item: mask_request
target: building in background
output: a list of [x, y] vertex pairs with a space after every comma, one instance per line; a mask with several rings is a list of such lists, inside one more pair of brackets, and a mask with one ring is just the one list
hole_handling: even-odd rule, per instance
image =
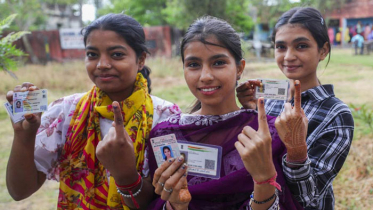
[[[347, 0], [345, 4], [341, 8], [332, 11], [326, 12], [325, 16], [329, 21], [328, 27], [334, 29], [335, 34], [340, 33], [341, 37], [340, 41], [342, 45], [346, 45], [354, 34], [354, 32], [356, 33], [358, 27], [361, 27], [363, 32], [366, 26], [372, 28], [373, 24], [373, 0]], [[333, 44], [336, 44], [337, 39]]]

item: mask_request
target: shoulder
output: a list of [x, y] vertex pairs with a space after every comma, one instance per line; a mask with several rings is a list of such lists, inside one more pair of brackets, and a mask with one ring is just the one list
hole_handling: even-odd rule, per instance
[[180, 108], [175, 104], [160, 98], [155, 96], [151, 95], [151, 99], [152, 97], [154, 111], [153, 116], [153, 127], [159, 123], [159, 122], [163, 121], [169, 117], [174, 114], [180, 114], [181, 112]]

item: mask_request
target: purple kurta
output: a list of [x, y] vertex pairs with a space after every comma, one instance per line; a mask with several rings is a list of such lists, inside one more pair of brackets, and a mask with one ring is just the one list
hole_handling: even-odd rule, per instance
[[[189, 210], [198, 209], [225, 209], [246, 209], [254, 186], [252, 178], [245, 168], [239, 154], [235, 148], [234, 143], [238, 141], [237, 137], [241, 132], [244, 126], [248, 125], [257, 131], [258, 127], [257, 111], [242, 109], [228, 114], [217, 116], [211, 116], [183, 114], [178, 114], [170, 116], [167, 120], [158, 124], [153, 129], [150, 134], [150, 138], [174, 133], [177, 139], [188, 141], [222, 146], [221, 179], [212, 179], [188, 175], [188, 188], [192, 196], [192, 199], [189, 205]], [[273, 161], [278, 174], [277, 181], [282, 186], [282, 192], [279, 193], [280, 205], [281, 209], [303, 209], [295, 200], [291, 194], [289, 189], [286, 185], [281, 163], [282, 156], [286, 153], [286, 148], [279, 138], [276, 129], [274, 125], [275, 117], [267, 116], [269, 128], [272, 138], [272, 145]], [[147, 147], [148, 152], [150, 175], [153, 176], [157, 166], [150, 143]], [[158, 198], [150, 204], [149, 209], [162, 209], [165, 201]]]

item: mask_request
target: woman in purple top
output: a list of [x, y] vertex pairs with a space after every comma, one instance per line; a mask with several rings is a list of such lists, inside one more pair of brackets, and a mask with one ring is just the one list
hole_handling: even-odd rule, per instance
[[[150, 171], [155, 192], [161, 196], [150, 204], [149, 209], [174, 209], [178, 210], [191, 209], [278, 209], [279, 205], [283, 209], [302, 209], [292, 197], [286, 185], [281, 166], [281, 158], [286, 152], [285, 147], [278, 137], [274, 124], [276, 118], [265, 115], [264, 104], [262, 98], [257, 111], [238, 108], [235, 98], [235, 87], [245, 67], [245, 61], [242, 56], [241, 44], [239, 37], [232, 27], [225, 21], [211, 17], [205, 17], [195, 21], [189, 28], [181, 44], [181, 56], [183, 63], [185, 80], [190, 90], [198, 100], [189, 114], [175, 114], [157, 125], [150, 133], [150, 138], [175, 133], [177, 140], [222, 146], [222, 155], [220, 179], [213, 179], [190, 175], [186, 173], [188, 167], [182, 157], [177, 157], [165, 162], [157, 169], [157, 164], [151, 146], [147, 145]], [[276, 191], [276, 180], [279, 186], [282, 191]], [[271, 180], [274, 182], [260, 184]]]

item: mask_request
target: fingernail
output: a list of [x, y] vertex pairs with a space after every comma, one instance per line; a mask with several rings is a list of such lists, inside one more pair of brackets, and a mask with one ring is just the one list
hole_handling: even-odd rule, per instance
[[28, 115], [24, 115], [25, 119], [29, 119], [27, 120], [32, 119], [33, 115], [32, 117], [32, 114], [26, 114]]
[[262, 98], [260, 101], [261, 104], [264, 104], [264, 100]]
[[178, 162], [184, 161], [182, 160], [184, 159], [183, 156], [181, 156], [178, 158]]
[[188, 164], [184, 163], [181, 168], [184, 169], [188, 166], [186, 165]]
[[299, 81], [297, 81], [299, 80], [295, 81], [295, 86], [298, 86], [299, 85]]
[[184, 172], [183, 177], [186, 177], [187, 175], [187, 173], [185, 173]]
[[172, 158], [167, 161], [172, 162], [174, 161], [174, 158]]
[[113, 108], [116, 109], [119, 107], [117, 105], [113, 105]]

